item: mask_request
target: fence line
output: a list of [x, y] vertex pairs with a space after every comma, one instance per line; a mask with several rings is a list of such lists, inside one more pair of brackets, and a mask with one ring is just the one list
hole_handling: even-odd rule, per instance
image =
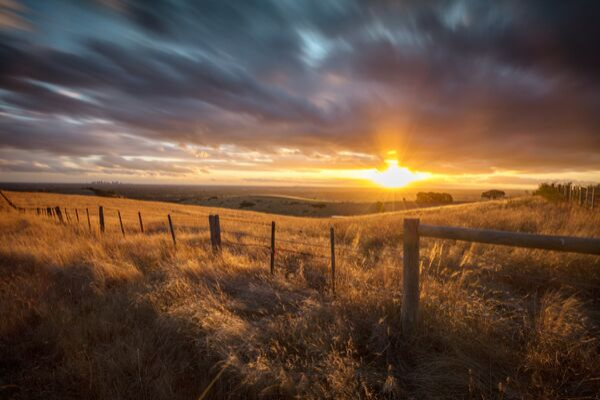
[[[110, 207], [98, 206], [98, 219], [99, 229], [102, 234], [106, 231], [106, 211], [114, 211], [119, 221], [119, 229], [122, 235], [125, 236], [125, 225], [119, 209]], [[328, 245], [288, 239], [276, 239], [280, 242], [302, 246], [324, 249], [330, 249]], [[49, 215], [59, 219], [59, 221], [65, 222], [63, 217], [66, 217], [66, 223], [70, 222], [70, 218], [65, 208], [64, 214], [59, 206], [50, 209]], [[265, 236], [256, 235], [242, 231], [228, 231], [227, 234], [256, 239], [257, 240], [269, 240], [269, 237]], [[234, 221], [263, 226], [272, 225], [239, 218], [221, 217], [219, 215], [219, 220]], [[304, 251], [295, 250], [287, 248], [280, 248], [281, 252], [287, 252], [305, 255], [310, 255], [321, 258], [326, 258], [323, 255]], [[335, 249], [356, 254], [361, 252], [353, 247], [337, 244]], [[144, 226], [142, 214], [138, 210], [138, 219], [140, 232], [144, 233], [146, 230]], [[89, 231], [92, 231], [89, 208], [85, 208]], [[205, 230], [210, 231], [210, 214], [208, 214], [209, 218], [209, 228], [205, 228], [194, 225], [194, 230]], [[16, 208], [20, 210], [36, 210], [39, 216], [40, 207], [24, 208]], [[172, 224], [174, 232], [176, 228], [172, 221], [168, 226], [169, 232], [171, 229]], [[75, 208], [76, 216], [79, 210]], [[235, 243], [228, 240], [228, 244]], [[187, 224], [184, 228], [188, 228]], [[393, 250], [388, 249], [393, 253]]]
[[[403, 289], [401, 311], [402, 333], [409, 336], [417, 329], [420, 294], [419, 295], [420, 263], [420, 237], [427, 237], [489, 244], [587, 254], [600, 255], [600, 238], [595, 238], [543, 235], [527, 233], [420, 224], [420, 220], [407, 218], [403, 222], [403, 251], [401, 255], [392, 249], [387, 249], [403, 260]], [[253, 247], [270, 250], [270, 272], [274, 275], [276, 264], [276, 254], [287, 253], [309, 257], [330, 260], [331, 276], [331, 292], [335, 296], [336, 282], [336, 256], [344, 255], [339, 250], [349, 251], [354, 254], [359, 253], [356, 249], [336, 244], [334, 227], [330, 226], [330, 246], [287, 239], [276, 239], [276, 222], [271, 221], [271, 228], [270, 244], [233, 242], [228, 240], [221, 241], [220, 215], [208, 215], [211, 246], [214, 252], [221, 253], [223, 243], [232, 246]], [[560, 185], [555, 188], [566, 198], [575, 199], [581, 205], [594, 204], [594, 189], [584, 196], [580, 188], [575, 190], [570, 186], [564, 188]], [[63, 225], [71, 222], [66, 208], [62, 213], [61, 207], [46, 207], [46, 216], [57, 219]], [[326, 255], [283, 247], [275, 247], [278, 242], [317, 248], [325, 248], [330, 250], [330, 254]], [[226, 234], [267, 241], [269, 237], [238, 231], [231, 231]], [[177, 248], [176, 228], [169, 213], [167, 219], [174, 248]], [[101, 233], [105, 232], [104, 206], [99, 206], [98, 211], [99, 228]], [[259, 225], [265, 224], [241, 219], [226, 217], [222, 220], [230, 220]], [[122, 234], [126, 236], [120, 210], [116, 209]], [[138, 211], [140, 232], [145, 233], [141, 213]], [[38, 216], [44, 216], [43, 208], [33, 208]], [[86, 208], [88, 224], [91, 233], [90, 210]], [[14, 206], [18, 211], [27, 210]]]
[[18, 209], [18, 207], [5, 195], [3, 191], [0, 191], [0, 196], [4, 198], [4, 200], [8, 203], [10, 207], [14, 209]]
[[600, 194], [600, 185], [587, 185], [589, 186], [573, 185], [572, 183], [560, 184], [553, 183], [551, 184], [542, 184], [539, 190], [541, 195], [545, 191], [553, 193], [553, 197], [569, 203], [573, 203], [586, 208], [595, 209], [598, 202], [597, 194]]

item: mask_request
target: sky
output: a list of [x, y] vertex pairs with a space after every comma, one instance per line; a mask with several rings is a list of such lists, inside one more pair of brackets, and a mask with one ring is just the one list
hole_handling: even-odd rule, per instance
[[431, 185], [466, 187], [532, 187], [541, 181], [568, 180], [583, 182], [600, 181], [600, 2], [551, 0], [407, 0], [401, 1], [303, 0], [0, 0], [0, 181], [81, 182], [104, 180], [121, 182], [259, 185], [358, 185], [391, 158]]

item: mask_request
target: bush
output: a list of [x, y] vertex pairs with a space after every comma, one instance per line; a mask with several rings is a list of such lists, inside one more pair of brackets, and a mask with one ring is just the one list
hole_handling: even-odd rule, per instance
[[448, 193], [424, 192], [418, 192], [416, 198], [416, 203], [440, 203], [447, 204], [453, 202], [453, 197]]
[[255, 206], [255, 203], [248, 201], [244, 200], [239, 204], [240, 208], [247, 208]]
[[498, 190], [491, 190], [484, 192], [481, 194], [481, 198], [493, 200], [498, 199], [504, 198], [506, 194], [504, 191]]
[[557, 187], [553, 184], [543, 183], [539, 185], [538, 189], [533, 192], [533, 195], [537, 196], [541, 196], [550, 201], [561, 201], [566, 200], [564, 196]]

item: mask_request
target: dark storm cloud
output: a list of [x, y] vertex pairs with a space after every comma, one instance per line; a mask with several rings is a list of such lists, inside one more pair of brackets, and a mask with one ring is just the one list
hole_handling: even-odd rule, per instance
[[[0, 147], [40, 151], [72, 156], [138, 154], [135, 137], [151, 142], [185, 143], [204, 146], [235, 145], [273, 155], [281, 147], [294, 147], [308, 155], [324, 147], [328, 151], [351, 150], [380, 155], [382, 142], [411, 146], [404, 159], [432, 170], [508, 168], [530, 170], [597, 169], [600, 164], [600, 53], [595, 48], [600, 32], [600, 3], [593, 1], [569, 2], [555, 0], [505, 1], [458, 0], [450, 1], [308, 1], [304, 2], [252, 1], [88, 0], [84, 2], [63, 0], [41, 10], [38, 2], [24, 1], [19, 14], [34, 30], [0, 27]], [[138, 170], [131, 160], [117, 164], [120, 170]], [[380, 136], [381, 120], [396, 128]]]

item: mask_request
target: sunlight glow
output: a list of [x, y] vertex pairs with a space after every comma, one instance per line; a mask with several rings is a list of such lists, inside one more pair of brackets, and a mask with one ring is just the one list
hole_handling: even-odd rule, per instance
[[382, 171], [377, 170], [377, 169], [365, 171], [365, 178], [369, 179], [373, 182], [383, 187], [392, 189], [395, 188], [401, 188], [406, 186], [413, 182], [426, 179], [432, 175], [428, 173], [416, 172], [409, 171], [409, 169], [398, 165], [398, 160], [392, 159], [385, 161], [387, 165], [386, 169]]

